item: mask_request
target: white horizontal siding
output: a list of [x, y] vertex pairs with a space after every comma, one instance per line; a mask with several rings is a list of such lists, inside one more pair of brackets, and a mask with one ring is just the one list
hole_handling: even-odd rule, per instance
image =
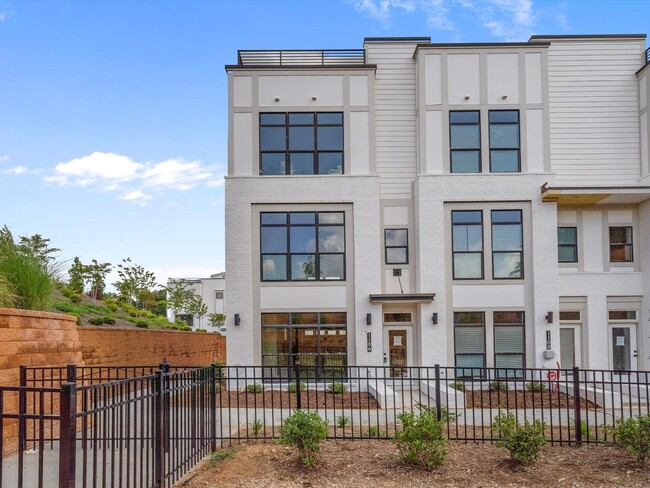
[[643, 48], [639, 40], [573, 41], [553, 40], [548, 53], [549, 108], [550, 114], [551, 163], [556, 175], [556, 183], [578, 185], [635, 185], [640, 175], [640, 157], [638, 91], [635, 72], [642, 65]]
[[417, 172], [416, 163], [416, 115], [415, 63], [412, 58], [415, 44], [396, 43], [392, 44], [366, 44], [368, 63], [377, 65], [374, 99], [375, 100], [376, 170], [380, 178], [380, 189], [382, 198], [411, 198], [411, 186]]

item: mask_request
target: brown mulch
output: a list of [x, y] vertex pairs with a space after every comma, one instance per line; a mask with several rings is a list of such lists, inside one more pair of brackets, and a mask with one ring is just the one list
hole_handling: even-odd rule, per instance
[[592, 446], [577, 448], [544, 447], [538, 463], [528, 466], [516, 465], [509, 460], [507, 451], [488, 444], [466, 444], [455, 442], [450, 443], [448, 456], [444, 465], [436, 470], [429, 472], [417, 467], [405, 465], [399, 461], [395, 447], [389, 441], [326, 441], [313, 469], [304, 467], [290, 448], [269, 443], [256, 443], [236, 447], [229, 457], [220, 461], [205, 461], [178, 483], [179, 488], [221, 488], [244, 487], [292, 488], [321, 487], [344, 488], [370, 487], [375, 488], [454, 487], [470, 488], [509, 487], [577, 487], [581, 488], [622, 486], [635, 488], [650, 487], [650, 466], [640, 468], [625, 454], [608, 447]]
[[[290, 409], [297, 408], [297, 394], [284, 391], [271, 390], [257, 393], [227, 390], [217, 392], [216, 399], [217, 407], [229, 407], [238, 408], [252, 407], [263, 408], [283, 408]], [[322, 408], [335, 409], [350, 408], [375, 409], [379, 407], [376, 399], [366, 392], [350, 392], [342, 394], [334, 394], [321, 391], [310, 390], [301, 392], [301, 404], [303, 408]]]
[[[574, 408], [574, 401], [573, 397], [561, 392], [551, 391], [548, 390], [543, 392], [490, 390], [474, 390], [465, 392], [465, 400], [467, 408], [496, 408], [500, 407], [514, 409], [514, 408], [523, 409], [525, 405], [526, 409], [536, 408], [557, 408], [559, 407]], [[592, 410], [599, 408], [596, 404], [585, 399], [581, 399], [580, 404], [582, 408], [588, 408]]]

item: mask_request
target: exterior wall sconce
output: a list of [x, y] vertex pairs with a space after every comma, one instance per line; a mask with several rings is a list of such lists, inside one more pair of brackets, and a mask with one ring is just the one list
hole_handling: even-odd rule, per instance
[[549, 311], [546, 316], [546, 320], [548, 324], [552, 324], [553, 322], [553, 311]]
[[316, 101], [317, 100], [317, 96], [312, 96], [311, 99], [312, 101]]
[[372, 325], [372, 313], [367, 313], [366, 316], [366, 325], [368, 326]]
[[465, 100], [469, 100], [470, 99], [470, 95], [465, 95], [464, 98]]
[[240, 315], [238, 314], [234, 314], [234, 325], [236, 326], [240, 326]]
[[436, 312], [435, 311], [432, 315], [432, 323], [433, 325], [437, 325], [438, 323], [438, 313]]
[[280, 98], [278, 97], [276, 97], [274, 98], [275, 102], [279, 102], [280, 100]]
[[502, 95], [501, 94], [501, 99], [504, 100], [506, 100], [508, 97], [508, 95], [504, 95], [506, 94]]

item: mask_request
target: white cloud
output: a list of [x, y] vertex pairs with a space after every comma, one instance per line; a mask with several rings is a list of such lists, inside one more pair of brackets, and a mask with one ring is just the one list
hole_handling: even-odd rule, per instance
[[427, 23], [432, 29], [447, 30], [456, 30], [454, 23], [448, 17], [448, 9], [444, 0], [356, 0], [354, 4], [357, 11], [374, 19], [382, 22], [388, 25], [394, 13], [408, 13], [421, 12], [425, 14]]
[[4, 162], [9, 160], [11, 159], [10, 156], [6, 155], [2, 155], [1, 157], [0, 155], [0, 162]]
[[33, 175], [41, 173], [41, 169], [30, 170], [26, 167], [22, 165], [17, 166], [0, 171], [0, 174], [4, 174], [25, 175]]
[[1, 11], [0, 14], [0, 22], [3, 21], [7, 20], [10, 16], [12, 16], [14, 12], [12, 11]]
[[101, 191], [122, 193], [119, 198], [142, 205], [153, 198], [151, 193], [167, 190], [188, 191], [202, 184], [212, 188], [223, 184], [223, 175], [217, 166], [206, 166], [200, 161], [187, 161], [181, 158], [174, 158], [159, 162], [137, 162], [128, 157], [114, 153], [97, 151], [92, 154], [57, 164], [52, 173], [44, 178], [46, 182], [64, 186], [68, 185], [85, 187]]

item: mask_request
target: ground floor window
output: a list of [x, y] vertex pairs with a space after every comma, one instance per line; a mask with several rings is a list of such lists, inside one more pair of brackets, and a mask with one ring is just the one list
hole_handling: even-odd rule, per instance
[[457, 368], [456, 377], [478, 377], [482, 376], [482, 368], [485, 368], [485, 312], [454, 312], [455, 365]]
[[494, 364], [499, 377], [520, 377], [524, 375], [522, 369], [525, 365], [524, 315], [524, 312], [494, 312], [493, 316], [494, 328]]
[[295, 365], [300, 365], [301, 378], [331, 379], [344, 377], [347, 364], [347, 314], [343, 312], [299, 312], [294, 313], [262, 313], [262, 364], [265, 368], [265, 375], [279, 379], [292, 377], [295, 373]]

